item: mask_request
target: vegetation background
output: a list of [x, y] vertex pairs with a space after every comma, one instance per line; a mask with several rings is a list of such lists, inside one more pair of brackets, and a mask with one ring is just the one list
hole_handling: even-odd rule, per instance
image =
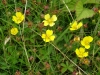
[[[100, 63], [99, 65], [100, 59], [100, 0], [1, 0], [0, 5], [0, 75], [100, 75]], [[78, 37], [81, 39], [85, 36], [91, 36], [93, 37], [93, 41], [89, 50], [88, 49], [89, 54], [88, 57], [81, 59], [76, 55], [75, 50], [76, 48], [80, 47], [80, 40], [73, 41], [75, 40], [72, 40]], [[45, 14], [56, 15], [57, 17], [57, 21], [56, 21], [54, 26], [52, 27], [45, 27], [43, 23], [44, 17]], [[41, 39], [41, 34], [45, 32], [48, 29], [52, 29], [56, 37], [54, 41], [48, 43], [44, 42], [42, 38]], [[17, 11], [22, 12], [25, 16], [25, 20], [21, 23], [18, 25], [12, 21], [12, 17]], [[70, 24], [75, 20], [79, 22], [81, 21], [84, 25], [79, 29], [75, 31], [70, 31]], [[10, 31], [12, 27], [16, 27], [19, 31], [17, 35], [11, 35]], [[20, 32], [23, 31], [22, 33]]]

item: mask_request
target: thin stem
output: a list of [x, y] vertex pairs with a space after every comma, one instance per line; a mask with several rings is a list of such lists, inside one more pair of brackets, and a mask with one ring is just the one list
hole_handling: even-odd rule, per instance
[[72, 19], [73, 21], [74, 19], [70, 11], [70, 10], [64, 0], [62, 0], [66, 7]]
[[24, 12], [24, 18], [23, 25], [22, 34], [24, 31], [25, 23], [25, 19], [26, 15], [25, 17], [27, 5], [27, 0], [26, 0]]
[[31, 67], [28, 57], [29, 59], [28, 55], [25, 43], [23, 32], [24, 33], [25, 20], [26, 14], [25, 16], [26, 12], [27, 4], [27, 0], [26, 0], [24, 12], [24, 18], [23, 25], [22, 34], [23, 36], [22, 37], [24, 49], [27, 59], [27, 60], [29, 64], [30, 69], [31, 71]]
[[15, 12], [16, 10], [16, 0], [14, 0], [15, 8]]

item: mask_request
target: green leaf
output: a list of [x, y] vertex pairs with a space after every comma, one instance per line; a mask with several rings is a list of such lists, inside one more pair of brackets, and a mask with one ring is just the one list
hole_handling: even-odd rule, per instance
[[67, 71], [67, 68], [65, 67], [63, 68], [62, 68], [61, 72], [63, 73]]
[[72, 0], [71, 2], [67, 3], [67, 5], [70, 10], [71, 11], [75, 10], [75, 7], [77, 0]]
[[95, 14], [93, 10], [85, 8], [81, 11], [76, 11], [76, 16], [77, 16], [76, 20], [78, 20], [79, 22], [79, 20], [91, 17]]
[[61, 62], [61, 66], [66, 67], [66, 64], [62, 63]]
[[82, 0], [83, 5], [84, 4], [91, 3], [100, 4], [100, 0]]
[[78, 1], [75, 8], [76, 12], [76, 17], [80, 16], [81, 12], [82, 14], [83, 9], [83, 5], [82, 1]]
[[81, 1], [82, 0], [78, 1], [75, 8], [76, 12], [76, 20], [78, 20], [79, 22], [79, 20], [91, 17], [95, 14], [93, 10], [86, 8], [83, 7], [83, 2]]

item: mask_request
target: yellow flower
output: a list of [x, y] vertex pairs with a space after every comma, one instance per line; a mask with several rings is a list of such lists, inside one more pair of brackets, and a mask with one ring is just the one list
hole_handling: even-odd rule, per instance
[[77, 21], [72, 22], [74, 23], [70, 23], [71, 27], [70, 30], [72, 31], [77, 30], [84, 24], [81, 22], [77, 23]]
[[100, 15], [100, 10], [98, 10], [98, 11]]
[[41, 36], [45, 42], [47, 42], [54, 41], [55, 37], [53, 34], [53, 31], [48, 29], [45, 34], [41, 34], [43, 35]]
[[24, 19], [24, 15], [20, 12], [16, 12], [16, 15], [14, 16], [12, 16], [12, 20], [16, 23], [18, 24], [22, 22]]
[[44, 26], [48, 26], [48, 25], [52, 27], [53, 26], [56, 24], [54, 23], [57, 19], [56, 15], [53, 15], [51, 18], [49, 14], [46, 14], [44, 17], [45, 20], [43, 20]]
[[16, 35], [18, 33], [18, 29], [16, 28], [12, 28], [10, 31], [12, 35]]
[[85, 48], [81, 47], [80, 48], [75, 50], [76, 55], [81, 58], [83, 58], [88, 56], [88, 52], [85, 52]]
[[90, 42], [94, 41], [93, 40], [93, 37], [89, 36], [86, 36], [86, 38], [85, 36], [81, 42], [82, 45], [87, 49], [91, 48], [90, 47]]

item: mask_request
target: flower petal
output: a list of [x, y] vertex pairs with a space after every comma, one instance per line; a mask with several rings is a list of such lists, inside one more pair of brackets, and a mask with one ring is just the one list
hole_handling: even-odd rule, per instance
[[23, 22], [24, 19], [24, 15], [21, 15], [21, 19]]
[[82, 55], [85, 57], [89, 56], [88, 55], [88, 52], [86, 52]]
[[81, 47], [80, 46], [79, 50], [82, 54], [83, 53], [85, 52], [85, 48]]
[[42, 34], [42, 36], [40, 37], [45, 38], [46, 36], [46, 34]]
[[85, 46], [85, 44], [83, 40], [81, 41], [81, 45]]
[[47, 20], [50, 19], [50, 15], [48, 14], [47, 13], [44, 17], [46, 21]]
[[78, 29], [84, 24], [81, 22], [77, 25], [78, 27]]
[[76, 30], [74, 28], [70, 28], [71, 31]]
[[51, 27], [55, 25], [55, 24], [56, 23], [52, 22], [48, 25]]
[[85, 48], [88, 49], [90, 48], [90, 45], [85, 45]]
[[20, 12], [16, 12], [16, 17], [21, 17], [22, 13]]
[[71, 26], [72, 27], [77, 26], [77, 21], [74, 21]]
[[56, 15], [54, 15], [51, 17], [52, 21], [56, 21], [57, 19]]
[[43, 23], [44, 21], [44, 26], [48, 26], [49, 22], [48, 24], [48, 21], [44, 20]]
[[54, 41], [55, 37], [53, 34], [50, 38], [51, 41]]
[[78, 56], [79, 53], [79, 50], [77, 49], [76, 48], [75, 52]]
[[16, 16], [12, 16], [12, 20], [15, 21], [16, 21], [17, 17], [16, 19]]
[[89, 42], [92, 42], [93, 41], [93, 37], [89, 36], [88, 37]]
[[52, 35], [53, 33], [53, 31], [52, 30], [48, 30], [47, 29], [46, 34], [48, 37]]

